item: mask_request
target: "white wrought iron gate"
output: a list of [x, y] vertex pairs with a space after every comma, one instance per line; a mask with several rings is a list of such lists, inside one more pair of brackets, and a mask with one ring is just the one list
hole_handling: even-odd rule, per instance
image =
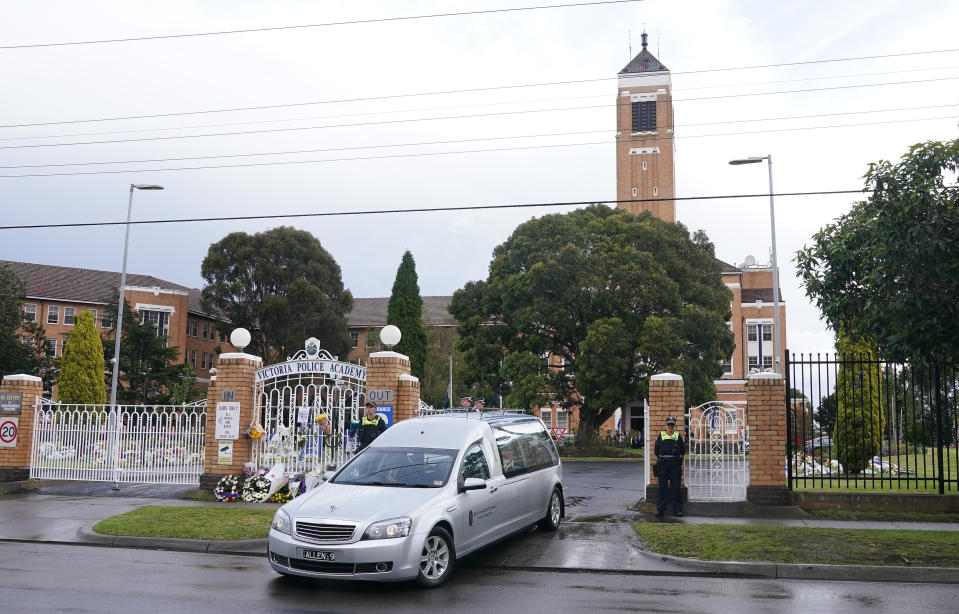
[[111, 405], [86, 405], [53, 403], [39, 398], [35, 406], [30, 467], [30, 478], [94, 481], [108, 481], [119, 483], [199, 484], [199, 477], [204, 471], [206, 400], [186, 405], [161, 406], [121, 405], [111, 411]]
[[[286, 474], [300, 474], [339, 468], [353, 455], [356, 445], [355, 437], [351, 437], [351, 425], [359, 420], [366, 397], [366, 369], [359, 365], [340, 361], [321, 348], [317, 339], [313, 338], [306, 341], [306, 347], [285, 362], [265, 367], [257, 371], [254, 387], [254, 417], [266, 433], [253, 446], [253, 461], [262, 467], [283, 463]], [[317, 419], [324, 414], [330, 423], [330, 433], [323, 433]]]
[[710, 402], [703, 405], [691, 408], [686, 416], [688, 427], [687, 453], [684, 471], [684, 481], [687, 487], [689, 501], [745, 501], [748, 481], [748, 467], [746, 457], [746, 424], [744, 408], [720, 402]]

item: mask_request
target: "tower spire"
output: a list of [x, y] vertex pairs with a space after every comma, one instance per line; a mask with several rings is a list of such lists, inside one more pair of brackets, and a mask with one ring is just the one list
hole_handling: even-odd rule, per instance
[[647, 39], [648, 35], [644, 28], [644, 30], [641, 36], [642, 42], [642, 49], [646, 49], [648, 45], [648, 43]]

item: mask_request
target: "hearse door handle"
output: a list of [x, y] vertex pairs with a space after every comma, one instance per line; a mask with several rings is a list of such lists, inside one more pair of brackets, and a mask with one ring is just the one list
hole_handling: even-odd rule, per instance
[[490, 489], [490, 494], [494, 493], [498, 491], [498, 487], [494, 487]]

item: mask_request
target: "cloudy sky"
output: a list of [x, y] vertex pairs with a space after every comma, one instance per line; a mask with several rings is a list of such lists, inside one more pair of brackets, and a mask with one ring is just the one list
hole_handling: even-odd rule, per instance
[[[129, 183], [162, 183], [166, 191], [135, 194], [134, 220], [606, 200], [615, 199], [615, 75], [639, 49], [640, 33], [647, 28], [652, 52], [674, 73], [677, 196], [765, 193], [767, 172], [762, 165], [730, 167], [731, 158], [772, 154], [776, 192], [857, 189], [870, 161], [898, 158], [915, 142], [956, 138], [959, 113], [959, 3], [946, 0], [889, 1], [662, 0], [422, 19], [371, 21], [384, 18], [553, 4], [531, 0], [363, 1], [172, 1], [3, 2], [0, 26], [0, 203], [3, 225], [124, 220]], [[468, 281], [485, 277], [492, 249], [530, 216], [569, 209], [555, 208], [402, 214], [134, 226], [128, 269], [201, 288], [200, 264], [210, 244], [231, 231], [258, 232], [284, 223], [313, 232], [341, 265], [345, 284], [357, 296], [387, 296], [404, 249], [413, 251], [423, 295], [448, 295]], [[791, 351], [830, 351], [833, 340], [799, 286], [792, 257], [815, 232], [850, 208], [853, 196], [777, 198], [777, 240]], [[113, 270], [121, 268], [123, 226], [0, 231], [0, 259]], [[679, 202], [678, 219], [690, 228], [706, 230], [723, 261], [740, 264], [748, 253], [765, 262], [770, 249], [768, 200], [761, 198]], [[357, 21], [346, 25], [81, 45], [45, 44]], [[899, 57], [820, 62], [892, 54]]]

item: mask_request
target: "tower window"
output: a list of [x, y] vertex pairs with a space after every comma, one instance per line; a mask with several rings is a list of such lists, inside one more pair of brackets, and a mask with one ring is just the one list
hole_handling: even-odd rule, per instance
[[642, 170], [645, 171], [647, 170], [647, 161], [643, 161], [642, 164]]
[[653, 187], [653, 196], [658, 196], [658, 187]]
[[633, 189], [632, 187], [632, 196], [634, 197], [638, 196], [638, 189], [634, 187]]
[[632, 132], [652, 132], [656, 130], [656, 101], [640, 101], [632, 103]]

